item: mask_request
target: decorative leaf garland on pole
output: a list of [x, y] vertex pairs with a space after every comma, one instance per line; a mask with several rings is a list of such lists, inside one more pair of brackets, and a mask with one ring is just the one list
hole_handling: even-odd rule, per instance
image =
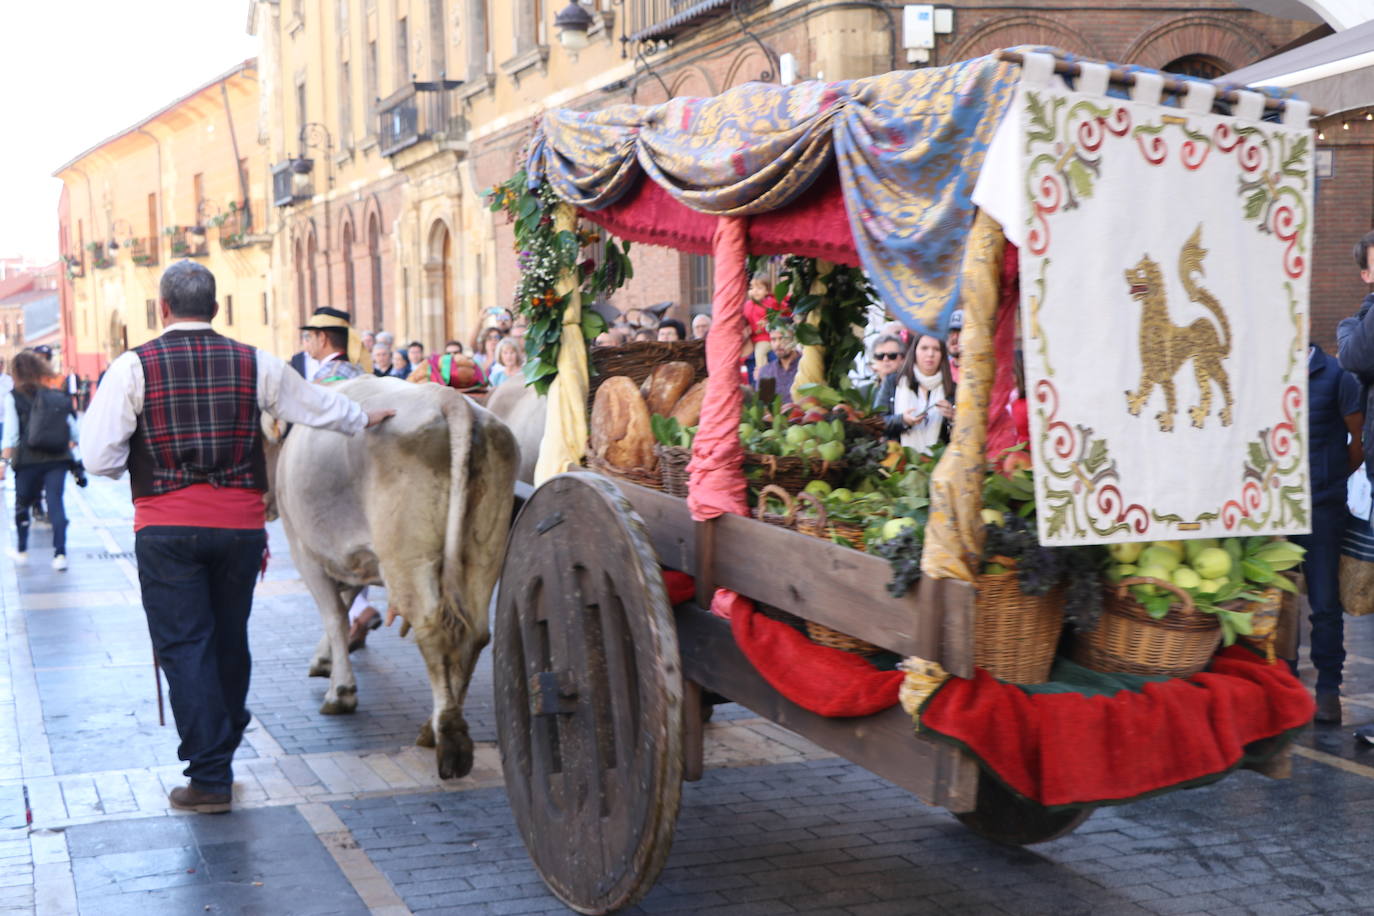
[[[531, 187], [523, 168], [510, 179], [485, 191], [491, 212], [504, 211], [514, 227], [515, 247], [520, 272], [512, 308], [527, 319], [525, 378], [541, 394], [545, 394], [557, 373], [563, 316], [570, 296], [557, 293], [557, 282], [564, 271], [575, 270], [581, 278], [581, 300], [589, 306], [617, 291], [634, 273], [629, 257], [630, 243], [606, 239], [601, 264], [581, 256], [585, 247], [602, 242], [599, 232], [587, 230], [557, 230], [552, 213], [559, 200], [547, 182]], [[581, 327], [584, 340], [593, 340], [606, 329], [605, 320], [591, 307], [584, 309]]]
[[[834, 264], [829, 271], [823, 272], [817, 259], [790, 254], [784, 261], [782, 274], [773, 294], [779, 303], [788, 302], [798, 342], [807, 347], [823, 347], [825, 367], [825, 384], [838, 390], [850, 387], [848, 372], [864, 348], [864, 341], [854, 328], [863, 328], [867, 322], [867, 309], [871, 303], [878, 301], [877, 295], [861, 268]], [[769, 316], [770, 324], [775, 324], [783, 318], [779, 312]], [[818, 280], [825, 292], [815, 292]], [[818, 312], [819, 322], [809, 320]]]

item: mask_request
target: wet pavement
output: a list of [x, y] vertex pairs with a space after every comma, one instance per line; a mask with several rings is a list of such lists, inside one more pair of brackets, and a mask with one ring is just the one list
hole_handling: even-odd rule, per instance
[[[37, 528], [27, 567], [0, 556], [0, 601], [6, 642], [0, 654], [0, 913], [88, 914], [277, 913], [567, 913], [539, 880], [516, 833], [500, 779], [488, 652], [477, 669], [466, 712], [478, 747], [472, 776], [439, 781], [431, 753], [411, 744], [430, 704], [424, 669], [414, 645], [392, 629], [376, 631], [354, 659], [360, 703], [354, 716], [325, 717], [317, 713], [327, 682], [305, 676], [319, 631], [318, 616], [292, 566], [280, 526], [271, 525], [272, 565], [258, 592], [249, 632], [256, 661], [249, 705], [256, 715], [236, 760], [235, 812], [218, 818], [180, 814], [167, 808], [166, 791], [182, 782], [173, 725], [160, 726], [151, 652], [138, 596], [127, 484], [97, 480], [85, 491], [69, 487], [69, 572], [54, 572], [45, 561], [46, 528]], [[1025, 850], [995, 847], [883, 780], [733, 706], [722, 708], [708, 729], [706, 777], [686, 786], [671, 857], [656, 887], [633, 912], [726, 914], [1121, 913], [1374, 913], [1374, 750], [1351, 739], [1351, 726], [1374, 722], [1374, 621], [1348, 619], [1345, 727], [1309, 729], [1302, 735], [1289, 781], [1242, 771], [1212, 786], [1101, 810], [1070, 836]]]

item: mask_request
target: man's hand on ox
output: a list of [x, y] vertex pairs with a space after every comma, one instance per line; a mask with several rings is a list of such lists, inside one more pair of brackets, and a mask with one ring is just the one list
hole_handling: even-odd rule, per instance
[[367, 410], [367, 423], [365, 428], [370, 428], [397, 414], [395, 409]]

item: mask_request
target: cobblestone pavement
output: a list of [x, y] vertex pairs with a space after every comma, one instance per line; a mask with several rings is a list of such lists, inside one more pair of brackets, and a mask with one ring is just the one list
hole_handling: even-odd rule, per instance
[[[319, 716], [326, 681], [305, 677], [319, 616], [294, 571], [280, 526], [271, 526], [272, 565], [258, 592], [250, 632], [256, 662], [249, 704], [256, 715], [237, 758], [234, 814], [210, 819], [170, 812], [165, 791], [182, 782], [173, 726], [160, 726], [150, 650], [138, 596], [127, 484], [95, 480], [87, 491], [69, 488], [69, 572], [49, 569], [40, 527], [26, 567], [0, 556], [0, 603], [5, 639], [0, 655], [0, 913], [84, 914], [279, 913], [566, 913], [540, 882], [513, 827], [496, 750], [489, 653], [477, 668], [466, 711], [477, 746], [475, 771], [463, 780], [439, 781], [431, 754], [411, 744], [428, 711], [428, 689], [416, 647], [393, 629], [376, 631], [354, 659], [361, 705], [353, 717]], [[1347, 726], [1374, 721], [1374, 618], [1349, 622], [1345, 728], [1309, 729], [1300, 740], [1292, 780], [1273, 781], [1245, 771], [1209, 787], [1099, 811], [1071, 836], [1023, 851], [993, 846], [884, 781], [735, 706], [720, 707], [708, 729], [706, 778], [686, 786], [671, 857], [659, 883], [634, 912], [911, 914], [936, 913], [1374, 913], [1374, 749], [1356, 745]]]

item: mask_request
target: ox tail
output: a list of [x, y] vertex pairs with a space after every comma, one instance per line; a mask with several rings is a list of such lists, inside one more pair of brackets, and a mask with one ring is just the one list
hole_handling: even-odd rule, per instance
[[483, 646], [487, 639], [487, 611], [493, 589], [500, 575], [513, 500], [515, 472], [520, 458], [514, 437], [502, 423], [463, 396], [450, 390], [444, 393], [442, 411], [449, 429], [450, 455], [450, 488], [441, 577], [443, 613], [457, 616], [447, 622], [471, 631]]

